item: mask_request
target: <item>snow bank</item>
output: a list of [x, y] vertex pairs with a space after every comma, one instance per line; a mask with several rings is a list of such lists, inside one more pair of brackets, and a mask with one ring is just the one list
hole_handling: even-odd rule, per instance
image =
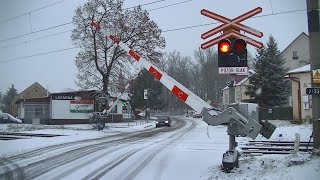
[[[315, 180], [319, 179], [320, 175], [320, 157], [313, 156], [310, 158], [311, 154], [298, 154], [298, 156], [294, 156], [292, 153], [288, 155], [269, 155], [253, 156], [249, 155], [247, 156], [241, 155], [239, 163], [240, 167], [230, 173], [225, 173], [221, 171], [220, 165], [214, 165], [209, 168], [208, 171], [211, 172], [208, 179], [237, 179], [241, 180], [248, 179], [258, 180], [262, 179], [283, 180], [283, 179], [294, 180], [306, 179]], [[292, 124], [288, 121], [274, 120], [276, 121], [268, 121], [277, 126], [277, 128], [269, 140], [282, 141], [295, 141], [295, 133], [299, 133], [301, 137], [301, 141], [309, 141], [312, 130], [312, 124], [306, 124], [298, 125]], [[240, 146], [249, 142], [248, 141], [252, 139], [245, 137], [237, 137], [236, 140]], [[268, 140], [260, 135], [254, 140]], [[297, 157], [300, 160], [296, 162]]]

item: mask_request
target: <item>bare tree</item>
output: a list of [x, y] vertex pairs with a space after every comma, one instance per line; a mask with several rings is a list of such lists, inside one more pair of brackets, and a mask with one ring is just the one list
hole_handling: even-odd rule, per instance
[[[217, 54], [211, 47], [210, 49], [204, 50], [199, 49], [194, 52], [194, 56], [198, 63], [199, 63], [198, 67], [198, 71], [195, 76], [192, 76], [198, 78], [194, 80], [197, 84], [196, 87], [196, 91], [199, 96], [205, 100], [209, 100], [212, 102], [221, 102], [222, 93], [222, 89], [226, 86], [226, 82], [230, 79], [227, 75], [220, 75], [218, 69], [218, 59]], [[198, 81], [196, 80], [199, 79]]]
[[[176, 51], [173, 51], [166, 54], [165, 57], [162, 62], [162, 67], [168, 74], [170, 76], [185, 86], [185, 87], [190, 88], [191, 86], [191, 77], [192, 73], [191, 72], [193, 65], [190, 57], [182, 56], [180, 52]], [[178, 108], [186, 108], [187, 106], [166, 89], [162, 91], [162, 96], [164, 100], [170, 109], [171, 108], [175, 109]]]
[[72, 39], [73, 43], [81, 48], [81, 49], [76, 58], [75, 62], [78, 69], [77, 79], [77, 83], [82, 89], [95, 88], [102, 89], [103, 91], [107, 91], [110, 84], [110, 80], [116, 80], [112, 83], [118, 82], [120, 74], [123, 78], [125, 78], [124, 74], [129, 74], [130, 68], [130, 57], [125, 54], [127, 53], [98, 31], [89, 24], [94, 21], [98, 23], [108, 31], [115, 35], [118, 39], [127, 44], [130, 48], [151, 61], [156, 62], [163, 55], [159, 50], [165, 47], [165, 39], [161, 35], [161, 31], [155, 22], [150, 19], [148, 12], [140, 7], [137, 7], [125, 10], [122, 8], [123, 0], [89, 0], [86, 4], [77, 8], [73, 20], [75, 27], [72, 33]]
[[254, 70], [256, 67], [256, 60], [249, 51], [247, 54], [248, 66], [248, 68]]

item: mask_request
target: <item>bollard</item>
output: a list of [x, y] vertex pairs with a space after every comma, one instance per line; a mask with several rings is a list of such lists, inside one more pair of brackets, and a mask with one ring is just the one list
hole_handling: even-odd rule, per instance
[[300, 134], [298, 133], [296, 133], [295, 136], [294, 151], [294, 155], [297, 155], [299, 153], [300, 139]]

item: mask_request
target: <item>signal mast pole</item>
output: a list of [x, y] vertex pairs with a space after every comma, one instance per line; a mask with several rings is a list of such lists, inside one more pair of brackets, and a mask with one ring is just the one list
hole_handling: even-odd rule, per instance
[[[320, 31], [319, 12], [319, 8], [320, 4], [319, 0], [307, 0], [307, 11], [308, 19], [309, 41], [309, 47], [311, 71], [311, 80], [312, 88], [319, 88], [320, 86], [320, 82], [316, 81], [314, 77], [316, 73], [314, 72], [319, 72], [320, 70], [320, 54], [319, 50], [320, 44]], [[312, 107], [313, 129], [313, 146], [314, 150], [320, 150], [320, 95], [314, 94], [312, 96]], [[320, 151], [319, 154], [317, 155], [320, 155]]]
[[[230, 78], [229, 91], [229, 104], [234, 103], [235, 103], [235, 89], [234, 85], [235, 79], [235, 75], [230, 75], [231, 79]], [[235, 135], [229, 135], [229, 150], [231, 151], [235, 149], [236, 145], [236, 140]]]

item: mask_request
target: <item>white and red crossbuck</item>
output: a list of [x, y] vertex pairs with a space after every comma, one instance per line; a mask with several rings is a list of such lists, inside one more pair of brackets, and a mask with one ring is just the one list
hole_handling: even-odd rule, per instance
[[202, 44], [201, 43], [201, 48], [204, 49], [206, 49], [218, 43], [222, 40], [226, 38], [240, 38], [246, 41], [247, 43], [252, 45], [258, 48], [262, 48], [263, 46], [263, 44], [262, 43], [244, 35], [239, 33], [239, 32], [233, 30], [229, 31], [229, 32], [217, 37]]
[[[208, 10], [204, 9], [201, 10], [201, 14], [212, 19], [222, 22], [223, 24], [204, 33], [201, 36], [202, 39], [206, 39], [220, 32], [225, 31], [229, 29], [235, 29], [240, 31], [240, 30], [260, 38], [263, 36], [263, 33], [257, 30], [242, 24], [240, 23], [243, 21], [257, 14], [262, 12], [262, 8], [258, 7], [233, 19], [230, 19], [215, 13]], [[245, 40], [250, 44], [258, 48], [262, 48], [263, 44], [236, 31], [233, 31], [229, 32], [222, 35], [201, 45], [201, 48], [204, 49], [208, 48], [216, 44], [221, 40], [225, 38], [233, 37], [237, 38], [241, 38]]]
[[[123, 49], [140, 64], [152, 75], [158, 80], [166, 87], [175, 95], [181, 100], [187, 104], [196, 111], [200, 112], [205, 108], [209, 109], [213, 109], [213, 107], [184, 86], [162, 71], [150, 62], [145, 59], [131, 49], [125, 44], [105, 30], [98, 24], [94, 22], [90, 24], [96, 28], [96, 30], [100, 30], [105, 35], [113, 41]], [[218, 115], [218, 112], [214, 111], [210, 111], [212, 115]]]

